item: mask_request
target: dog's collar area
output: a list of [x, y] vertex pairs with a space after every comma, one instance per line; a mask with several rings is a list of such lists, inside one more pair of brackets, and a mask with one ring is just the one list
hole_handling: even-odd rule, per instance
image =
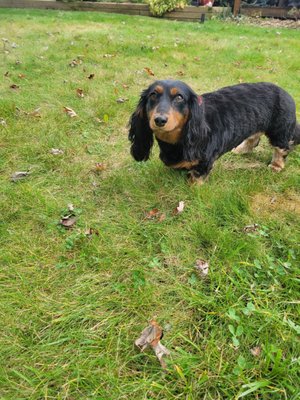
[[203, 101], [203, 99], [201, 95], [198, 95], [198, 104], [201, 105], [202, 105]]

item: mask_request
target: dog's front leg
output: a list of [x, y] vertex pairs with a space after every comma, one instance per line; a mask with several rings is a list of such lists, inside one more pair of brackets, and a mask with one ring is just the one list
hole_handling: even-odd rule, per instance
[[207, 161], [201, 161], [200, 163], [188, 172], [189, 176], [189, 180], [191, 184], [202, 185], [206, 180], [213, 165], [213, 162]]

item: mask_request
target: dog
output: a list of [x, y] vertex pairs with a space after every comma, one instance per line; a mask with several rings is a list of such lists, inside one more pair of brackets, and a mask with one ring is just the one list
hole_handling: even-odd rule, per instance
[[294, 146], [300, 143], [300, 126], [296, 119], [296, 109], [294, 100], [286, 91], [272, 83], [246, 83], [225, 87], [219, 90], [198, 96], [185, 82], [170, 80], [158, 80], [143, 91], [136, 109], [131, 116], [129, 123], [129, 133], [128, 137], [131, 143], [131, 153], [136, 161], [145, 161], [149, 158], [155, 135], [160, 149], [160, 159], [169, 167], [188, 170], [191, 182], [201, 184], [206, 180], [215, 160], [228, 151], [232, 150], [236, 153], [248, 153], [259, 144], [261, 134], [266, 135], [274, 149], [273, 157], [270, 166], [274, 171], [280, 171], [284, 168], [286, 156]]

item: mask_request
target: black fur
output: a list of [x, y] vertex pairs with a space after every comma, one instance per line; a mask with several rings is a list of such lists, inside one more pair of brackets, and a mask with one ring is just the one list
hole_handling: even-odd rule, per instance
[[[160, 149], [160, 158], [166, 165], [170, 166], [183, 161], [199, 161], [198, 165], [192, 168], [198, 176], [207, 176], [215, 160], [223, 154], [231, 150], [256, 133], [261, 132], [265, 133], [269, 140], [271, 145], [288, 153], [292, 145], [300, 144], [300, 126], [296, 121], [296, 115], [295, 102], [287, 92], [272, 83], [246, 83], [223, 88], [217, 91], [204, 94], [200, 97], [187, 85], [179, 81], [155, 81], [148, 89], [143, 92], [136, 111], [132, 114], [130, 122], [129, 140], [131, 141], [131, 153], [137, 161], [148, 160], [153, 142], [153, 132], [149, 124], [149, 97], [151, 93], [158, 85], [165, 90], [158, 101], [167, 101], [166, 96], [171, 97], [170, 92], [171, 88], [177, 88], [182, 95], [185, 106], [188, 110], [188, 118], [176, 143], [170, 143], [156, 138]], [[170, 98], [170, 110], [174, 111], [174, 106]]]

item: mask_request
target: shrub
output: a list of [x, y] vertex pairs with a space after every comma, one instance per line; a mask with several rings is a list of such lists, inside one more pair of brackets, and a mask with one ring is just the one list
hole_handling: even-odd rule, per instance
[[155, 16], [161, 16], [165, 13], [173, 10], [176, 8], [182, 8], [187, 4], [187, 0], [147, 0], [148, 5], [149, 3], [151, 13]]

